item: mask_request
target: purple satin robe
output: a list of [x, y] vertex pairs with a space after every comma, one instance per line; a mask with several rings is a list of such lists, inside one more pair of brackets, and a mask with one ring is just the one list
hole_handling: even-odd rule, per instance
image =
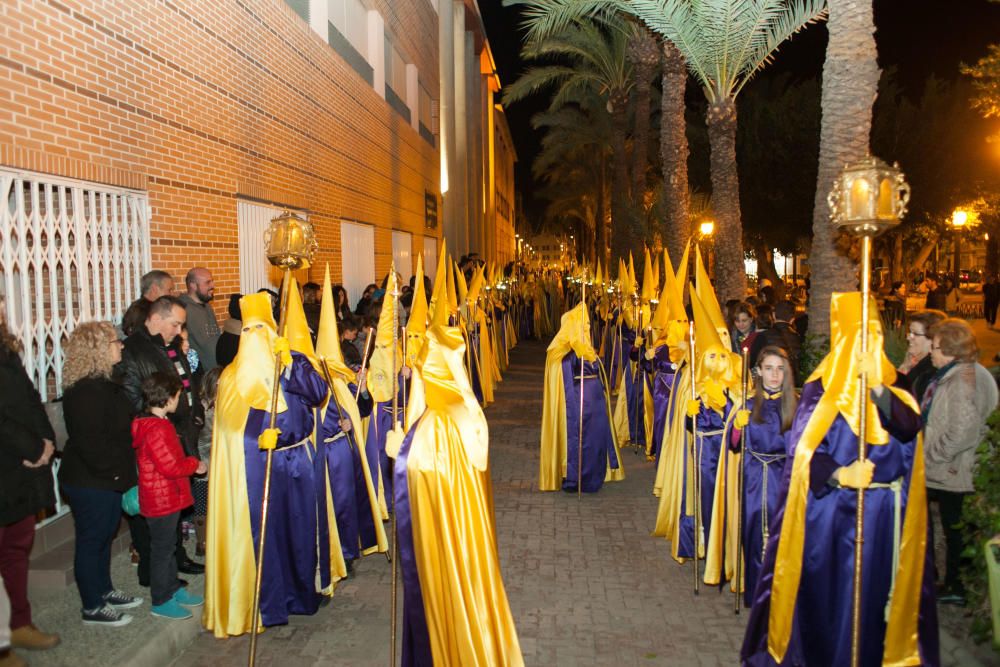
[[675, 379], [676, 365], [670, 361], [668, 345], [662, 345], [656, 348], [654, 359], [647, 363], [652, 376], [652, 393], [654, 408], [654, 414], [652, 438], [650, 452], [658, 462], [660, 454], [664, 433], [669, 423], [668, 407], [673, 386]]
[[[582, 452], [582, 492], [596, 492], [602, 487], [609, 464], [614, 470], [619, 467], [607, 404], [604, 384], [599, 362], [584, 362]], [[572, 350], [562, 359], [562, 369], [567, 422], [567, 472], [562, 484], [563, 491], [576, 491], [578, 480], [581, 476], [579, 462], [580, 440], [580, 360]]]
[[[702, 540], [707, 542], [713, 511], [716, 477], [718, 468], [723, 426], [732, 408], [732, 403], [728, 398], [723, 414], [719, 415], [716, 411], [702, 404], [697, 418], [697, 447], [699, 466], [701, 492], [699, 496]], [[687, 516], [686, 500], [682, 500], [678, 555], [687, 558], [694, 558], [694, 542], [695, 516]], [[692, 482], [687, 479], [687, 458], [691, 453], [688, 439], [685, 445], [685, 487]], [[688, 432], [687, 439], [692, 436]]]
[[[836, 467], [850, 465], [857, 457], [857, 438], [839, 414], [815, 453], [810, 468], [810, 488], [807, 501], [802, 571], [789, 645], [782, 666], [831, 667], [850, 664], [856, 497], [856, 489], [831, 487], [827, 482]], [[871, 488], [865, 494], [865, 539], [863, 544], [862, 633], [860, 664], [867, 667], [881, 666], [886, 625], [885, 610], [893, 575], [894, 491], [887, 488]], [[776, 553], [796, 444], [824, 391], [819, 380], [805, 386], [793, 424], [786, 438], [789, 448], [780, 501], [782, 507], [775, 519], [756, 590], [741, 654], [742, 664], [749, 667], [772, 666], [776, 664], [767, 651], [768, 620]], [[904, 520], [914, 448], [920, 427], [919, 416], [891, 394], [889, 415], [879, 410], [880, 421], [891, 437], [887, 445], [868, 446], [868, 456], [875, 464], [874, 482], [887, 483], [902, 477], [901, 500]], [[918, 640], [923, 665], [934, 667], [940, 664], [931, 549], [926, 550], [919, 607]]]
[[[280, 382], [288, 409], [277, 415], [276, 426], [281, 431], [276, 449], [272, 455], [268, 525], [260, 603], [261, 617], [265, 626], [287, 624], [289, 614], [312, 614], [317, 611], [320, 597], [316, 590], [315, 579], [319, 562], [317, 552], [317, 500], [325, 491], [316, 485], [313, 464], [314, 447], [311, 442], [293, 447], [312, 435], [314, 422], [313, 409], [323, 401], [327, 391], [326, 383], [304, 356], [292, 352], [293, 362], [282, 375]], [[259, 449], [257, 439], [269, 422], [269, 412], [250, 408], [244, 432], [244, 449], [249, 507], [255, 555], [259, 545], [262, 500], [267, 453]]]

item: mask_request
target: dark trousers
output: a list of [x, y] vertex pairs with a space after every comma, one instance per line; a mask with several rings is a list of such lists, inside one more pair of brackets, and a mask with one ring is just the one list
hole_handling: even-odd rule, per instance
[[[929, 502], [937, 502], [939, 507], [946, 549], [946, 571], [944, 582], [947, 592], [964, 595], [964, 588], [960, 576], [960, 570], [964, 546], [964, 537], [958, 525], [961, 519], [963, 503], [967, 493], [958, 493], [945, 491], [938, 489], [927, 489]], [[931, 543], [933, 545], [933, 531]]]
[[175, 555], [176, 534], [179, 521], [180, 511], [161, 517], [146, 518], [150, 539], [150, 578], [152, 602], [154, 606], [163, 604], [171, 599], [180, 586], [177, 575], [177, 561]]
[[74, 574], [84, 610], [94, 610], [104, 605], [103, 596], [113, 589], [110, 572], [111, 547], [122, 516], [120, 492], [102, 489], [80, 487], [63, 484], [61, 488], [73, 514], [75, 533]]
[[[132, 543], [139, 556], [138, 570], [137, 574], [140, 585], [145, 586], [150, 586], [150, 533], [146, 518], [140, 515], [127, 517]], [[179, 520], [176, 527], [175, 557], [178, 566], [187, 561], [188, 556], [183, 546], [183, 537]]]
[[12, 630], [32, 624], [31, 609], [27, 594], [29, 559], [35, 535], [35, 515], [30, 515], [18, 521], [0, 528], [0, 573], [9, 598], [11, 607], [10, 626]]

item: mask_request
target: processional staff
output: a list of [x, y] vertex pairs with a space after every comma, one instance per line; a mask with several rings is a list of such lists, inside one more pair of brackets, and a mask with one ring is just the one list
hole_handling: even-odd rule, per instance
[[[910, 189], [896, 163], [891, 167], [878, 158], [869, 155], [854, 164], [846, 165], [836, 180], [827, 200], [831, 210], [832, 223], [838, 228], [861, 238], [861, 282], [862, 304], [860, 347], [862, 358], [867, 360], [869, 349], [869, 312], [872, 240], [880, 233], [898, 225], [906, 210], [910, 195]], [[857, 489], [856, 523], [853, 584], [851, 666], [856, 667], [860, 664], [861, 620], [865, 490]], [[859, 397], [858, 462], [866, 461], [868, 406], [868, 368], [862, 365], [859, 381], [860, 386]]]
[[[749, 425], [744, 425], [740, 434], [740, 454], [739, 475], [737, 481], [737, 535], [735, 559], [735, 573], [734, 612], [739, 615], [741, 607], [741, 594], [743, 573], [743, 559], [742, 552], [743, 548], [744, 490], [743, 486], [746, 467], [746, 432]], [[749, 348], [743, 345], [741, 363], [741, 409], [746, 410], [748, 394], [749, 376]], [[757, 400], [762, 400], [764, 396], [760, 396]]]
[[[318, 246], [312, 226], [309, 222], [288, 211], [284, 211], [281, 215], [271, 220], [264, 236], [264, 241], [269, 262], [283, 271], [280, 299], [278, 336], [283, 337], [285, 333], [288, 296], [291, 272], [309, 267]], [[259, 622], [260, 594], [264, 562], [270, 492], [270, 483], [274, 442], [262, 439], [259, 446], [266, 451], [265, 469], [259, 541], [252, 610], [252, 622], [248, 663], [250, 667], [254, 665]], [[273, 433], [275, 429], [282, 367], [282, 353], [276, 350], [271, 394], [268, 432]]]

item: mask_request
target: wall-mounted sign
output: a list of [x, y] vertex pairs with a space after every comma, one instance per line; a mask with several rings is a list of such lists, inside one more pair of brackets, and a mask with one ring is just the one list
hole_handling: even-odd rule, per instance
[[438, 197], [436, 193], [425, 190], [425, 227], [428, 229], [436, 229], [438, 226]]

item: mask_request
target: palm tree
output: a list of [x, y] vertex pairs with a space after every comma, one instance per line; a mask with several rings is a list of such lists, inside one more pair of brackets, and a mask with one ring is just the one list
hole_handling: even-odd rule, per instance
[[651, 92], [652, 80], [660, 63], [660, 49], [657, 39], [642, 22], [632, 20], [629, 24], [630, 31], [627, 50], [628, 57], [633, 63], [635, 76], [634, 97], [635, 101], [632, 146], [632, 177], [631, 196], [634, 209], [638, 209], [643, 206], [647, 185], [647, 165], [649, 136]]
[[845, 164], [865, 156], [869, 148], [873, 104], [877, 94], [880, 69], [877, 63], [872, 3], [847, 0], [830, 0], [828, 28], [829, 36], [822, 77], [819, 163], [813, 213], [813, 237], [810, 255], [811, 288], [810, 292], [809, 333], [826, 338], [829, 332], [829, 309], [832, 292], [857, 289], [857, 277], [855, 264], [837, 249], [837, 235], [831, 223], [826, 198], [839, 171]]
[[737, 123], [736, 98], [748, 81], [770, 61], [779, 45], [806, 25], [823, 17], [826, 11], [825, 0], [709, 0], [696, 3], [685, 0], [632, 0], [624, 5], [653, 30], [674, 44], [683, 55], [691, 72], [699, 82], [708, 101], [706, 116], [709, 135], [713, 209], [716, 216], [718, 268], [716, 289], [721, 300], [743, 298], [746, 290], [743, 243], [735, 144]]
[[627, 36], [624, 31], [590, 21], [582, 21], [567, 26], [562, 30], [540, 39], [529, 39], [521, 51], [526, 60], [547, 63], [531, 67], [518, 79], [504, 89], [504, 103], [512, 103], [547, 88], [557, 88], [549, 109], [554, 110], [590, 94], [596, 94], [603, 100], [612, 120], [612, 184], [611, 201], [612, 221], [616, 231], [613, 237], [613, 252], [622, 257], [640, 240], [630, 224], [628, 215], [629, 189], [626, 146], [628, 101], [633, 82], [631, 65], [626, 57]]

